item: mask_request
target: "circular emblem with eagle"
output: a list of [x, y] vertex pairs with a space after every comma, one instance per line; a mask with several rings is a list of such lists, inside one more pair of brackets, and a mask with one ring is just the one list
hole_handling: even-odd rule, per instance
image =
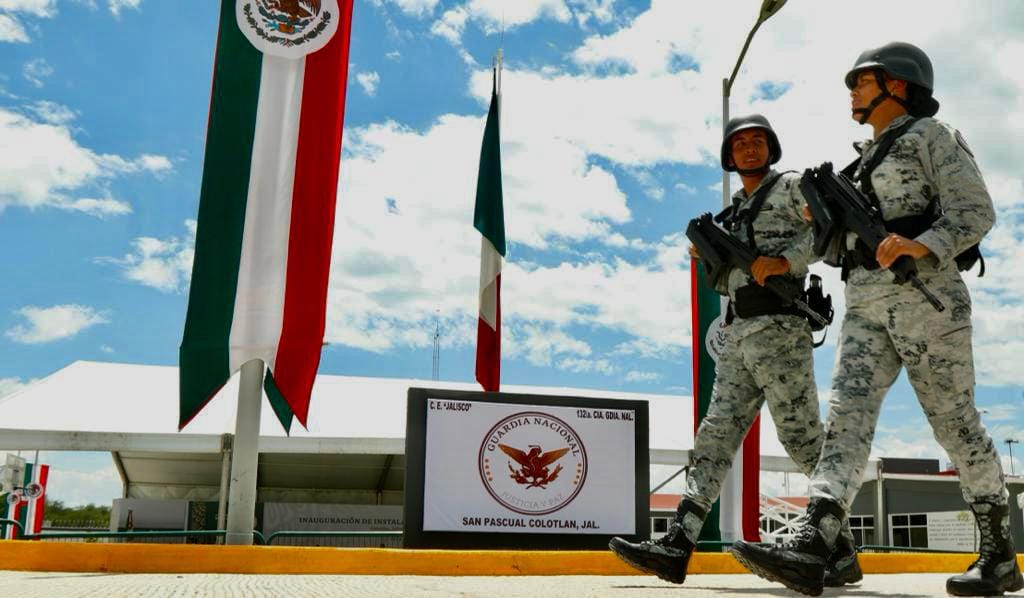
[[564, 421], [547, 413], [530, 411], [513, 414], [503, 419], [493, 426], [484, 438], [480, 448], [478, 461], [480, 477], [486, 490], [498, 503], [515, 512], [526, 515], [546, 515], [562, 509], [574, 500], [584, 485], [587, 473], [587, 455], [582, 441], [575, 431]]
[[324, 47], [330, 40], [338, 28], [339, 13], [338, 0], [236, 0], [236, 17], [239, 28], [250, 42], [262, 53], [293, 59], [301, 58]]

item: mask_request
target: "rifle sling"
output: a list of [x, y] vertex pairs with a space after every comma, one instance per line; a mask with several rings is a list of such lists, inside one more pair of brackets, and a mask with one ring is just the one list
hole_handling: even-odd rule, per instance
[[753, 251], [758, 252], [754, 236], [753, 223], [756, 219], [773, 187], [780, 180], [783, 173], [771, 172], [762, 182], [760, 187], [754, 194], [748, 207], [743, 210], [738, 209], [742, 201], [734, 197], [732, 205], [715, 217], [716, 221], [724, 224], [729, 231], [735, 235], [740, 223], [745, 224], [748, 238], [746, 243]]

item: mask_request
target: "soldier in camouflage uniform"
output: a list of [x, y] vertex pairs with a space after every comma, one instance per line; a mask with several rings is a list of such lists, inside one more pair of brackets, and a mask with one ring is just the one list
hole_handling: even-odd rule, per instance
[[[724, 345], [716, 365], [716, 379], [708, 412], [700, 424], [691, 454], [686, 490], [667, 535], [657, 541], [636, 544], [614, 537], [609, 547], [629, 565], [675, 583], [685, 581], [687, 565], [708, 511], [716, 499], [739, 446], [762, 405], [767, 402], [781, 442], [800, 469], [809, 476], [818, 460], [823, 435], [813, 371], [811, 330], [805, 315], [791, 306], [786, 306], [762, 285], [769, 276], [778, 275], [804, 280], [812, 253], [812, 231], [801, 212], [804, 201], [797, 187], [801, 177], [794, 173], [778, 173], [770, 168], [781, 157], [781, 147], [768, 121], [760, 114], [731, 120], [726, 128], [721, 151], [722, 168], [739, 172], [744, 186], [733, 197], [733, 205], [717, 217], [736, 237], [754, 248], [759, 256], [751, 268], [753, 276], [734, 268], [720, 278], [716, 291], [729, 297], [732, 316]], [[861, 578], [850, 533], [848, 540], [836, 554], [845, 558], [845, 570], [834, 574], [835, 586]]]
[[[933, 79], [931, 63], [922, 50], [909, 44], [896, 42], [864, 52], [847, 75], [854, 119], [873, 126], [876, 138], [858, 146], [862, 159], [854, 175], [864, 192], [873, 192], [890, 233], [873, 256], [858, 255], [852, 239], [840, 239], [825, 261], [841, 261], [847, 274], [847, 311], [842, 327], [822, 455], [813, 475], [806, 523], [791, 544], [767, 549], [741, 542], [734, 546], [734, 555], [755, 573], [809, 595], [821, 594], [821, 574], [839, 526], [861, 485], [882, 400], [904, 366], [939, 443], [958, 469], [963, 496], [975, 515], [980, 532], [980, 557], [964, 574], [948, 579], [947, 592], [956, 595], [997, 595], [1024, 587], [1009, 529], [1007, 492], [998, 455], [975, 407], [970, 296], [957, 266], [970, 267], [972, 253], [995, 221], [993, 205], [972, 153], [956, 129], [932, 118], [939, 105], [932, 97]], [[916, 259], [919, 277], [947, 308], [938, 312], [912, 285], [897, 285], [888, 267], [903, 255]], [[876, 149], [889, 145], [888, 153], [875, 157]]]

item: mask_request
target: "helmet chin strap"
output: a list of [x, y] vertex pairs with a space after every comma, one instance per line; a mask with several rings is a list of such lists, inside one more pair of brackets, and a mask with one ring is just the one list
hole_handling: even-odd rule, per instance
[[760, 167], [753, 169], [740, 169], [737, 165], [737, 173], [743, 176], [747, 176], [747, 177], [760, 175], [767, 174], [770, 170], [770, 158]]
[[866, 124], [872, 113], [879, 105], [887, 99], [892, 99], [909, 111], [909, 105], [907, 101], [902, 98], [891, 94], [885, 84], [882, 69], [874, 69], [875, 79], [880, 92], [869, 104], [866, 108], [859, 108], [851, 110], [857, 118], [860, 124]]

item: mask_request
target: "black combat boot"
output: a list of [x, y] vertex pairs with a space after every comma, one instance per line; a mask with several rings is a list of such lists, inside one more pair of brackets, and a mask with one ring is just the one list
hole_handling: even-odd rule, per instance
[[807, 508], [806, 521], [791, 541], [783, 545], [765, 546], [741, 541], [733, 544], [732, 553], [736, 559], [753, 573], [763, 578], [781, 583], [792, 590], [811, 596], [819, 596], [822, 592], [826, 564], [836, 545], [845, 514], [841, 506], [832, 500], [813, 497]]
[[948, 593], [957, 596], [984, 596], [1001, 595], [1005, 592], [1013, 592], [1024, 588], [1024, 580], [1017, 562], [1013, 539], [1010, 531], [1007, 505], [1000, 505], [984, 502], [970, 504], [978, 526], [980, 542], [979, 557], [964, 574], [948, 578], [946, 586]]
[[857, 558], [857, 552], [853, 539], [841, 532], [837, 539], [836, 545], [827, 562], [823, 583], [825, 587], [840, 587], [844, 585], [857, 583], [864, 577]]
[[618, 537], [612, 538], [608, 546], [618, 557], [632, 567], [673, 583], [682, 584], [685, 580], [690, 557], [695, 547], [695, 543], [707, 513], [691, 500], [685, 499], [678, 505], [676, 514], [665, 536], [657, 540], [632, 543]]

